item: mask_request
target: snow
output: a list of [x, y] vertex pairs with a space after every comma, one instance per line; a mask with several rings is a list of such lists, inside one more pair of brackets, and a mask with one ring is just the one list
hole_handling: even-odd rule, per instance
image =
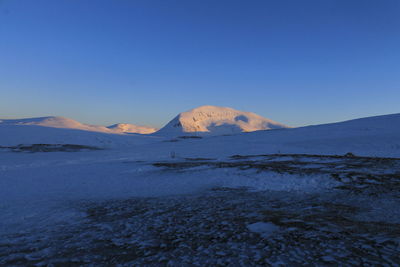
[[208, 135], [216, 135], [235, 134], [243, 132], [250, 132], [260, 130], [287, 128], [287, 126], [262, 117], [254, 113], [239, 111], [231, 108], [212, 106], [203, 106], [181, 113], [156, 133], [159, 135], [176, 136], [187, 134]]
[[[323, 176], [310, 176], [306, 178], [288, 174], [240, 172], [225, 169], [213, 170], [202, 167], [181, 173], [163, 172], [150, 168], [148, 164], [155, 161], [182, 161], [186, 158], [208, 158], [223, 159], [238, 154], [244, 155], [286, 153], [296, 153], [334, 155], [343, 155], [348, 152], [366, 156], [400, 157], [400, 114], [389, 115], [355, 120], [339, 123], [270, 131], [261, 131], [231, 136], [218, 136], [199, 139], [187, 139], [176, 142], [165, 142], [166, 138], [155, 136], [109, 134], [90, 131], [45, 127], [30, 125], [32, 121], [19, 120], [21, 125], [14, 122], [0, 123], [0, 146], [11, 146], [21, 144], [78, 144], [94, 146], [107, 149], [102, 151], [96, 151], [69, 153], [13, 153], [0, 150], [1, 161], [0, 166], [0, 197], [1, 201], [15, 200], [24, 192], [23, 198], [28, 202], [36, 197], [63, 198], [99, 197], [138, 196], [181, 194], [216, 186], [239, 187], [243, 186], [258, 190], [293, 190], [312, 191], [334, 187], [335, 183]], [[277, 162], [293, 160], [292, 156], [270, 159]], [[317, 159], [322, 162], [333, 162], [336, 160]], [[318, 168], [318, 164], [308, 165], [304, 167]], [[171, 159], [172, 151], [176, 158]]]
[[28, 124], [0, 124], [0, 146], [13, 146], [21, 144], [74, 144], [94, 146], [103, 148], [116, 147], [120, 147], [130, 145], [136, 145], [154, 142], [160, 140], [160, 138], [154, 137], [145, 137], [141, 135], [132, 135], [114, 134], [76, 129], [70, 129], [47, 127]]
[[107, 127], [107, 128], [117, 132], [130, 133], [146, 134], [150, 134], [155, 132], [159, 129], [155, 128], [146, 126], [140, 126], [132, 124], [122, 123], [118, 123], [120, 124], [115, 124]]
[[[59, 152], [51, 153], [12, 153], [0, 152], [5, 157], [2, 161], [0, 167], [1, 178], [0, 183], [0, 232], [12, 230], [11, 226], [21, 228], [25, 227], [28, 219], [28, 224], [44, 224], [43, 220], [50, 224], [55, 222], [50, 218], [65, 218], [54, 214], [55, 210], [71, 201], [90, 199], [95, 200], [138, 197], [158, 197], [170, 195], [190, 194], [218, 187], [237, 188], [246, 187], [256, 191], [266, 190], [311, 192], [332, 187], [336, 183], [325, 177], [312, 177], [308, 178], [291, 175], [272, 173], [257, 173], [253, 171], [239, 172], [232, 169], [222, 169], [196, 168], [184, 171], [164, 171], [137, 160], [146, 158], [139, 152], [103, 150], [99, 151], [68, 153]], [[73, 217], [79, 215], [67, 210], [66, 215]]]
[[[69, 129], [77, 126], [67, 119], [52, 119], [55, 117], [0, 122], [0, 236], [38, 229], [54, 229], [55, 225], [70, 225], [86, 219], [88, 214], [77, 208], [79, 203], [109, 201], [139, 198], [164, 204], [163, 200], [171, 196], [176, 197], [171, 203], [184, 202], [185, 196], [212, 195], [214, 189], [245, 190], [247, 197], [264, 195], [273, 198], [269, 212], [274, 216], [273, 210], [277, 207], [296, 210], [298, 196], [306, 202], [320, 196], [325, 197], [318, 212], [328, 210], [324, 205], [337, 201], [367, 208], [353, 216], [358, 220], [400, 222], [400, 215], [395, 208], [399, 202], [395, 192], [383, 193], [374, 198], [357, 195], [360, 191], [374, 190], [381, 187], [386, 190], [385, 179], [396, 179], [399, 167], [395, 161], [377, 161], [361, 166], [350, 158], [321, 157], [320, 155], [343, 155], [350, 151], [358, 156], [400, 157], [400, 113], [322, 125], [294, 128], [286, 128], [235, 134], [230, 136], [203, 136], [203, 138], [189, 139], [176, 138], [174, 142], [170, 142], [173, 135], [156, 135], [117, 134], [81, 129]], [[76, 144], [93, 146], [103, 149], [94, 151], [33, 153], [11, 152], [6, 147], [19, 144]], [[278, 235], [283, 228], [260, 216], [256, 218], [249, 217], [243, 227], [266, 238]], [[262, 162], [267, 167], [273, 166], [291, 168], [287, 171], [283, 171], [251, 166]], [[201, 128], [209, 126], [208, 113], [203, 111], [196, 114], [195, 118], [206, 116], [205, 122], [197, 125]], [[347, 186], [357, 194], [338, 193], [338, 185]], [[235, 195], [233, 190], [227, 199], [232, 203], [241, 197], [240, 193]], [[348, 176], [356, 169], [362, 177], [358, 180], [357, 176]], [[205, 107], [205, 111], [213, 113], [213, 107]], [[309, 210], [303, 210], [302, 216], [307, 217]], [[280, 205], [283, 195], [286, 199], [284, 204]], [[182, 114], [183, 122], [190, 119]], [[176, 167], [157, 167], [157, 163], [166, 166]], [[228, 113], [219, 113], [226, 119]], [[335, 180], [331, 173], [338, 174]], [[144, 217], [152, 215], [150, 210]], [[238, 154], [244, 157], [231, 157]], [[199, 200], [193, 197], [193, 203]]]
[[271, 154], [290, 154], [297, 153], [331, 155], [343, 155], [349, 152], [359, 156], [400, 157], [400, 114], [393, 114], [347, 121], [343, 122], [328, 124], [296, 128], [259, 131], [228, 136], [215, 136], [204, 138], [197, 140], [187, 140], [184, 142], [177, 142], [173, 143], [173, 149], [169, 143], [163, 143], [160, 147], [168, 147], [179, 155], [184, 155], [187, 157], [208, 157], [229, 156], [237, 154], [242, 155]]
[[251, 231], [259, 234], [263, 237], [266, 238], [272, 235], [274, 232], [279, 230], [279, 227], [274, 224], [270, 222], [258, 222], [254, 223], [247, 225], [247, 228]]
[[98, 132], [119, 134], [126, 133], [130, 133], [147, 134], [155, 132], [156, 130], [155, 128], [144, 126], [139, 126], [132, 124], [116, 124], [108, 127], [95, 125], [84, 124], [79, 122], [72, 119], [67, 118], [58, 116], [51, 116], [47, 117], [30, 118], [22, 119], [0, 119], [0, 125], [33, 125], [47, 127], [60, 128], [81, 130]]
[[394, 114], [360, 119], [337, 123], [296, 128], [268, 130], [237, 134], [229, 136], [211, 136], [198, 139], [174, 139], [170, 136], [161, 134], [167, 129], [165, 127], [155, 134], [149, 135], [137, 135], [111, 134], [72, 129], [63, 129], [33, 125], [25, 121], [17, 123], [6, 122], [0, 123], [0, 146], [41, 143], [56, 144], [75, 144], [90, 145], [109, 148], [134, 146], [134, 149], [139, 149], [154, 157], [160, 154], [169, 155], [173, 152], [179, 157], [200, 157], [211, 158], [231, 156], [237, 154], [247, 155], [266, 154], [294, 154], [292, 153], [343, 155], [349, 152], [361, 156], [400, 157], [400, 114]]

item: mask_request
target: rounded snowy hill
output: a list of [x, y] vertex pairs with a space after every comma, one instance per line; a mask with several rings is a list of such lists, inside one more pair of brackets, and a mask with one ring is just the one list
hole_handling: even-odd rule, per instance
[[96, 126], [84, 124], [81, 123], [72, 119], [56, 116], [51, 116], [47, 117], [28, 118], [20, 119], [14, 119], [0, 120], [0, 124], [15, 125], [32, 125], [57, 128], [77, 129], [81, 130], [94, 131], [106, 132], [109, 130], [103, 126]]
[[149, 134], [156, 132], [157, 130], [156, 128], [145, 126], [140, 126], [132, 124], [120, 123], [119, 124], [115, 124], [108, 127], [107, 128], [117, 132], [130, 133]]
[[250, 132], [260, 130], [267, 130], [284, 128], [288, 128], [287, 126], [263, 117], [251, 112], [245, 112], [226, 107], [210, 106], [202, 106], [197, 108], [181, 113], [172, 120], [165, 126], [156, 133], [158, 135], [175, 136], [191, 134], [196, 135], [215, 135], [234, 134], [244, 132]]
[[137, 126], [133, 124], [116, 124], [108, 127], [97, 125], [92, 125], [81, 123], [72, 119], [67, 118], [58, 116], [51, 116], [47, 117], [28, 118], [22, 119], [10, 119], [0, 120], [0, 125], [31, 125], [56, 128], [72, 129], [88, 131], [119, 134], [126, 133], [132, 133], [147, 134], [152, 133], [156, 131], [156, 129], [150, 127], [144, 126]]

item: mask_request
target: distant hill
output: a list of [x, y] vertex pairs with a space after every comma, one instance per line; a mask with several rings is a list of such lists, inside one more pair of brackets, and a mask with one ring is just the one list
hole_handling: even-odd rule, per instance
[[288, 126], [282, 124], [271, 120], [250, 112], [245, 112], [226, 107], [208, 106], [203, 106], [181, 113], [156, 133], [158, 135], [175, 136], [188, 134], [203, 135], [215, 135], [234, 134], [244, 132], [250, 132], [260, 130], [267, 130], [284, 128], [288, 128]]
[[324, 155], [344, 155], [350, 152], [356, 155], [387, 157], [400, 157], [400, 114], [391, 114], [357, 119], [340, 122], [279, 130], [263, 131], [258, 131], [246, 134], [233, 135], [229, 136], [217, 136], [213, 138], [203, 138], [190, 143], [189, 149], [185, 146], [185, 142], [172, 143], [174, 145], [173, 149], [175, 153], [193, 157], [204, 157], [202, 158], [229, 156], [235, 155], [278, 154], [294, 154], [298, 153]]
[[143, 126], [138, 126], [131, 124], [116, 124], [108, 127], [95, 125], [84, 124], [69, 118], [62, 117], [56, 116], [50, 116], [48, 117], [29, 118], [21, 119], [12, 119], [0, 120], [0, 125], [34, 125], [38, 126], [58, 128], [73, 129], [106, 133], [113, 133], [117, 134], [126, 133], [131, 133], [146, 134], [154, 132], [156, 129], [151, 127]]
[[145, 126], [140, 126], [132, 124], [120, 123], [119, 124], [115, 124], [107, 127], [108, 129], [119, 132], [128, 133], [129, 133], [150, 134], [155, 132], [158, 130], [156, 128]]

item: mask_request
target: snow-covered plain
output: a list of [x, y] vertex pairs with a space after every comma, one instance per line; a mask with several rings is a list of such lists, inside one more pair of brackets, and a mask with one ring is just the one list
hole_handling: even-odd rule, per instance
[[[351, 213], [346, 215], [348, 220], [380, 221], [390, 225], [390, 232], [371, 235], [365, 243], [358, 241], [362, 247], [375, 238], [385, 238], [398, 247], [398, 238], [390, 236], [399, 229], [398, 192], [389, 190], [398, 188], [399, 162], [395, 159], [379, 160], [371, 158], [341, 157], [350, 152], [357, 156], [400, 158], [400, 113], [330, 124], [295, 128], [287, 128], [219, 136], [205, 136], [201, 138], [181, 138], [177, 135], [129, 135], [11, 123], [0, 123], [0, 241], [0, 264], [21, 265], [60, 263], [68, 264], [72, 259], [83, 265], [93, 262], [104, 265], [109, 259], [89, 258], [85, 260], [77, 254], [73, 258], [57, 257], [57, 251], [49, 252], [52, 242], [64, 247], [56, 233], [61, 227], [70, 234], [77, 230], [82, 235], [93, 206], [113, 207], [115, 213], [115, 201], [132, 200], [131, 207], [137, 209], [137, 202], [148, 212], [127, 218], [122, 211], [130, 208], [121, 202], [116, 218], [120, 218], [117, 224], [101, 223], [106, 229], [104, 233], [118, 231], [117, 225], [128, 221], [133, 225], [142, 220], [155, 219], [151, 205], [159, 208], [160, 214], [166, 212], [172, 216], [181, 216], [169, 211], [186, 199], [191, 206], [179, 206], [178, 210], [197, 210], [196, 205], [204, 205], [199, 199], [213, 199], [217, 197], [227, 205], [260, 199], [267, 210], [275, 209], [281, 201], [287, 207], [301, 203], [324, 206], [328, 201], [344, 207], [364, 210], [350, 218]], [[296, 263], [292, 258], [269, 258], [262, 253], [257, 256], [261, 248], [252, 248], [251, 239], [260, 232], [259, 238], [268, 240], [300, 230], [285, 221], [303, 218], [308, 211], [304, 205], [304, 213], [296, 216], [288, 213], [277, 221], [272, 215], [264, 216], [262, 207], [240, 211], [243, 222], [225, 221], [216, 215], [214, 223], [237, 228], [234, 236], [243, 234], [250, 239], [233, 239], [242, 241], [238, 248], [250, 262], [227, 255], [217, 255], [217, 251], [225, 253], [231, 249], [220, 247], [222, 241], [211, 241], [209, 255], [202, 258], [191, 257], [189, 264], [198, 259], [198, 265], [217, 264], [217, 259], [223, 259], [222, 264], [250, 265], [260, 265], [263, 259], [265, 264]], [[85, 150], [73, 152], [28, 152], [31, 144], [70, 144], [96, 147], [101, 150]], [[166, 263], [162, 259], [170, 254], [161, 253], [146, 259], [145, 255], [114, 262], [129, 265]], [[339, 258], [339, 252], [325, 253], [319, 258], [302, 258], [302, 263], [313, 260], [325, 265], [333, 259], [344, 264], [349, 258], [356, 264], [362, 262], [356, 257]], [[383, 253], [386, 259], [371, 257], [369, 263], [383, 261], [390, 265], [400, 260], [396, 248], [384, 246], [388, 253], [373, 248], [367, 253]], [[144, 238], [137, 251], [150, 251], [153, 245], [149, 245]], [[178, 260], [169, 264], [185, 262], [184, 251], [176, 249], [173, 253], [179, 253]], [[24, 152], [14, 149], [22, 143], [29, 149]], [[104, 218], [95, 214], [96, 228]], [[342, 155], [339, 157], [322, 157], [318, 155]], [[122, 243], [126, 246], [131, 241], [123, 239]], [[194, 219], [200, 213], [191, 212]], [[181, 236], [184, 230], [175, 229]], [[207, 247], [197, 248], [204, 253]], [[327, 219], [325, 227], [333, 223]], [[340, 245], [333, 243], [331, 250]], [[182, 246], [188, 240], [180, 240]], [[222, 230], [214, 235], [225, 234]], [[221, 215], [228, 210], [219, 210]], [[108, 211], [101, 216], [110, 216]], [[22, 253], [28, 247], [30, 252]], [[280, 214], [289, 210], [279, 210]], [[390, 187], [384, 181], [390, 181]], [[123, 250], [112, 252], [118, 254]]]

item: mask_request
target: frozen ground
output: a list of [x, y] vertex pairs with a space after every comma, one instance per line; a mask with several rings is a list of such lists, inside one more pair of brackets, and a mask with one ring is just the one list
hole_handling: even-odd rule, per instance
[[392, 266], [400, 263], [400, 218], [399, 203], [400, 175], [399, 160], [395, 159], [308, 155], [235, 155], [224, 159], [176, 158], [159, 157], [155, 160], [139, 160], [140, 153], [101, 150], [97, 151], [37, 153], [3, 151], [1, 155], [8, 158], [2, 162], [1, 199], [0, 264], [21, 266], [34, 265], [100, 265], [119, 264], [128, 266], [137, 265], [221, 265], [241, 266], [315, 263], [313, 264], [384, 264]]
[[400, 264], [400, 192], [400, 146], [399, 115], [392, 115], [328, 125], [203, 138], [119, 135], [32, 126], [0, 125], [0, 265], [12, 266], [75, 265], [101, 266], [106, 265], [171, 265], [218, 265], [223, 266], [282, 265], [381, 265], [392, 266]]

